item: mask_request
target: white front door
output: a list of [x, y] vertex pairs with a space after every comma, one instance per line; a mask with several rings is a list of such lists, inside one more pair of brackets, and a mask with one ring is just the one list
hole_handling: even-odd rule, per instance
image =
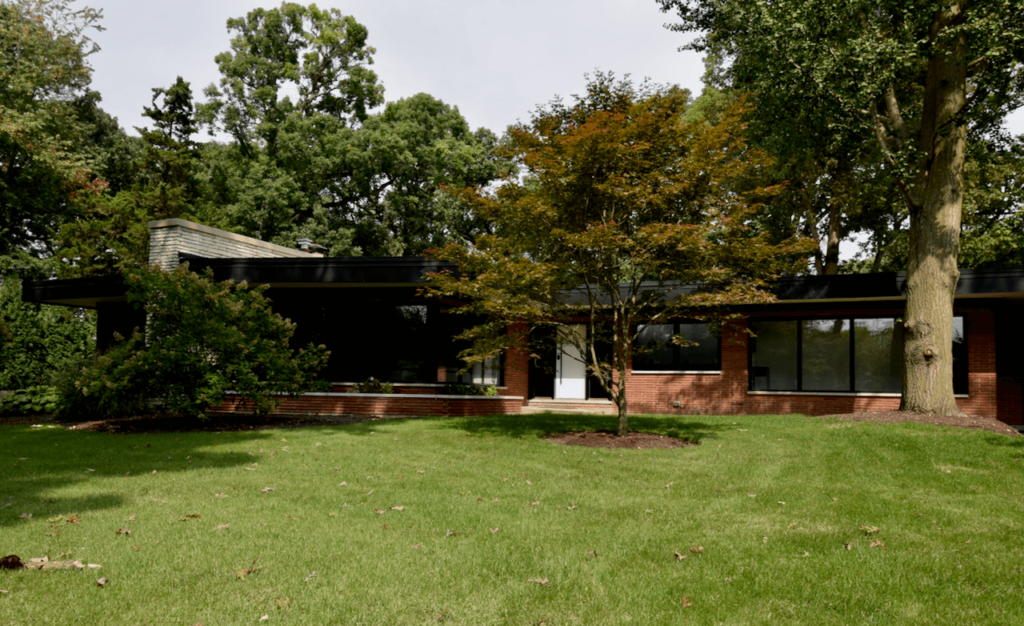
[[564, 327], [559, 329], [558, 349], [556, 351], [555, 386], [554, 395], [555, 399], [586, 399], [586, 363], [578, 347], [572, 343], [565, 340], [571, 333], [579, 338], [585, 338], [585, 325], [578, 324]]

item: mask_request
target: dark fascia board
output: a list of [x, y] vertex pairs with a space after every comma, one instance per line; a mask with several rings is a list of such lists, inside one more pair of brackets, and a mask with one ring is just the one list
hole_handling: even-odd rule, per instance
[[121, 276], [103, 276], [87, 278], [39, 281], [22, 281], [22, 301], [27, 302], [40, 303], [82, 308], [96, 308], [99, 304], [109, 302], [125, 302], [127, 289]]
[[421, 285], [427, 282], [426, 273], [449, 271], [457, 274], [457, 266], [453, 263], [430, 260], [424, 257], [340, 257], [318, 258], [243, 258], [213, 259], [179, 253], [180, 262], [187, 261], [194, 272], [212, 268], [215, 280], [245, 281], [255, 284], [268, 284], [276, 288], [320, 286], [362, 286], [377, 285], [384, 286]]
[[[794, 301], [807, 302], [821, 301], [840, 302], [902, 300], [906, 298], [906, 272], [854, 274], [823, 276], [788, 276], [780, 278], [771, 290], [781, 303]], [[955, 297], [1005, 297], [1024, 298], [1024, 268], [962, 270], [955, 293]], [[698, 285], [667, 282], [661, 283], [652, 281], [641, 283], [640, 291], [663, 291], [665, 300], [698, 292]], [[585, 289], [577, 288], [567, 293], [567, 304], [583, 304], [587, 301]]]

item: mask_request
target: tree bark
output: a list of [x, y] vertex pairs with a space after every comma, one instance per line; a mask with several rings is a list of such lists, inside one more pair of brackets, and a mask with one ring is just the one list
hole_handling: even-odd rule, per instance
[[963, 36], [943, 37], [943, 32], [961, 17], [962, 5], [952, 4], [937, 12], [933, 22], [931, 36], [935, 51], [929, 62], [925, 88], [923, 115], [918, 147], [922, 155], [919, 174], [911, 195], [906, 310], [903, 322], [904, 339], [903, 378], [901, 410], [952, 415], [960, 414], [953, 395], [952, 341], [953, 299], [958, 278], [959, 237], [963, 200], [965, 129], [957, 117], [966, 102], [966, 80], [965, 45]]

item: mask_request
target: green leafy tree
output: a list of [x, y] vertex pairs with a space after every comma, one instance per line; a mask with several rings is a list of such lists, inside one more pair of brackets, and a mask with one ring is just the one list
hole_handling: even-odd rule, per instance
[[196, 275], [183, 265], [171, 272], [138, 268], [127, 273], [129, 301], [147, 312], [146, 333], [137, 332], [97, 358], [95, 365], [86, 369], [65, 398], [65, 412], [73, 416], [108, 415], [142, 410], [146, 402], [157, 401], [164, 412], [201, 416], [206, 409], [223, 403], [228, 391], [235, 391], [241, 400], [258, 413], [272, 410], [281, 394], [297, 394], [310, 389], [330, 354], [322, 347], [309, 346], [294, 352], [288, 345], [295, 326], [272, 311], [269, 302], [263, 295], [263, 287], [251, 287], [244, 283], [214, 282], [209, 272], [204, 276]]
[[[510, 173], [491, 197], [472, 190], [462, 192], [479, 214], [495, 223], [496, 234], [480, 236], [473, 246], [448, 245], [435, 254], [459, 264], [461, 276], [442, 274], [431, 277], [431, 293], [468, 302], [457, 311], [485, 319], [460, 337], [475, 342], [462, 356], [469, 362], [481, 361], [508, 347], [522, 347], [523, 333], [506, 333], [509, 325], [555, 326], [561, 342], [575, 345], [598, 381], [618, 406], [618, 434], [627, 434], [627, 370], [641, 324], [657, 324], [682, 315], [702, 318], [719, 326], [730, 317], [729, 306], [773, 299], [764, 288], [769, 279], [800, 266], [809, 252], [807, 243], [795, 238], [775, 245], [749, 227], [758, 200], [772, 191], [758, 188], [740, 194], [732, 185], [766, 164], [765, 154], [747, 147], [743, 137], [743, 103], [724, 109], [717, 123], [685, 121], [688, 93], [677, 87], [635, 86], [600, 73], [588, 85], [586, 94], [567, 106], [558, 99], [535, 113], [530, 122], [512, 127], [506, 145], [508, 156], [524, 169], [524, 179]], [[602, 357], [597, 344], [604, 341], [611, 345], [611, 357]], [[586, 322], [588, 333], [572, 331], [573, 321]], [[699, 286], [692, 292], [680, 289], [681, 284]], [[684, 337], [673, 340], [687, 346]]]
[[208, 101], [200, 107], [201, 122], [234, 138], [230, 149], [218, 153], [226, 159], [218, 166], [230, 201], [224, 208], [231, 223], [250, 236], [291, 245], [298, 236], [310, 236], [331, 248], [333, 254], [354, 253], [350, 231], [334, 220], [324, 204], [343, 196], [351, 177], [345, 161], [349, 135], [368, 115], [369, 110], [383, 103], [383, 90], [370, 67], [374, 50], [366, 44], [367, 31], [362, 25], [335, 9], [320, 10], [314, 5], [307, 6], [286, 2], [276, 9], [255, 9], [244, 18], [228, 20], [228, 28], [235, 33], [230, 50], [216, 57], [222, 76], [219, 86], [211, 85], [206, 91]]
[[354, 135], [352, 156], [353, 182], [348, 200], [338, 201], [331, 206], [348, 207], [348, 219], [355, 233], [355, 242], [365, 254], [376, 256], [420, 255], [427, 249], [453, 241], [470, 242], [487, 228], [464, 204], [452, 201], [452, 196], [439, 192], [441, 187], [483, 187], [497, 179], [506, 165], [494, 155], [497, 138], [485, 128], [473, 133], [458, 110], [426, 94], [418, 95], [388, 104], [380, 114], [369, 117]]
[[144, 115], [153, 121], [153, 128], [137, 128], [141, 136], [133, 146], [132, 174], [117, 189], [110, 187], [102, 193], [83, 196], [77, 200], [83, 217], [63, 225], [57, 237], [58, 253], [66, 262], [60, 273], [67, 278], [120, 273], [128, 268], [145, 266], [148, 259], [148, 221], [178, 217], [208, 221], [199, 174], [201, 163], [199, 146], [191, 138], [197, 132], [190, 84], [179, 77], [170, 88], [153, 88], [152, 106], [144, 108]]
[[816, 142], [835, 145], [874, 138], [879, 167], [890, 171], [909, 218], [907, 238], [907, 305], [903, 320], [905, 343], [902, 410], [957, 415], [952, 382], [952, 302], [957, 280], [968, 132], [980, 135], [994, 131], [1005, 114], [1021, 105], [1024, 83], [1020, 78], [1024, 49], [1024, 4], [1016, 0], [929, 0], [921, 2], [866, 2], [862, 0], [783, 0], [778, 2], [691, 0], [657, 0], [664, 11], [675, 10], [682, 21], [673, 29], [701, 33], [688, 47], [723, 57], [730, 73], [754, 90], [756, 107], [782, 117], [803, 117], [800, 133], [814, 135]]
[[50, 249], [51, 239], [58, 227], [74, 213], [74, 196], [98, 191], [104, 184], [91, 178], [91, 154], [80, 149], [93, 129], [82, 120], [82, 114], [96, 98], [88, 92], [91, 70], [85, 58], [97, 49], [85, 34], [90, 28], [98, 28], [99, 13], [90, 9], [72, 10], [70, 0], [17, 0], [0, 4], [0, 112], [0, 255], [6, 255], [17, 249], [45, 255]]

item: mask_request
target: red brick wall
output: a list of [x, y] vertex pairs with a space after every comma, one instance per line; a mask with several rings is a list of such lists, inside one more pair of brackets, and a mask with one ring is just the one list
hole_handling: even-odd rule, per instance
[[[297, 414], [418, 417], [518, 414], [522, 403], [519, 397], [490, 397], [428, 396], [420, 394], [391, 394], [385, 395], [363, 394], [332, 394], [308, 394], [295, 398], [285, 398], [274, 412], [280, 414]], [[212, 412], [225, 412], [246, 411], [247, 407], [232, 398], [216, 408]]]
[[[528, 401], [529, 387], [529, 357], [528, 350], [525, 346], [525, 337], [522, 337], [523, 348], [508, 350], [505, 355], [505, 367], [504, 376], [505, 388], [501, 390], [502, 394], [522, 397], [521, 405], [525, 405]], [[526, 331], [526, 324], [515, 324], [510, 326], [508, 330], [509, 334], [521, 333], [525, 335]]]
[[[722, 336], [722, 370], [720, 374], [651, 374], [629, 373], [626, 380], [631, 413], [692, 414], [744, 414], [799, 413], [814, 415], [899, 409], [899, 396], [858, 395], [796, 394], [748, 394], [748, 361], [746, 325], [744, 321], [729, 326]], [[993, 416], [1011, 424], [1021, 424], [1019, 381], [1007, 380], [997, 382], [995, 318], [990, 309], [957, 310], [966, 317], [969, 366], [969, 397], [957, 399], [958, 406], [967, 414]], [[818, 316], [863, 314], [863, 311], [815, 311], [813, 315]], [[678, 400], [680, 407], [672, 406]]]

